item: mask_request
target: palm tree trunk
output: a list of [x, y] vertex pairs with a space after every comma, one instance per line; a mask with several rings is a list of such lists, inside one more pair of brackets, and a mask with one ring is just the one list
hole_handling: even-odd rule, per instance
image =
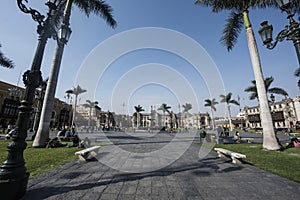
[[55, 94], [57, 83], [62, 56], [63, 55], [64, 45], [61, 45], [57, 44], [54, 55], [51, 70], [49, 77], [49, 80], [47, 86], [41, 114], [40, 123], [35, 139], [32, 145], [34, 147], [43, 147], [46, 141], [49, 137], [49, 129], [51, 117], [52, 112], [53, 108]]
[[139, 128], [140, 124], [140, 113], [138, 111], [137, 116], [137, 128]]
[[215, 125], [214, 118], [213, 109], [211, 107], [212, 120], [212, 125], [213, 131], [215, 129]]
[[230, 105], [228, 104], [227, 106], [228, 110], [228, 114], [230, 127], [230, 131], [234, 130], [233, 129], [232, 125], [231, 112]]
[[[49, 128], [51, 117], [54, 101], [55, 94], [57, 83], [60, 67], [65, 44], [59, 41], [59, 39], [58, 39], [56, 47], [52, 64], [51, 71], [49, 77], [49, 82], [47, 85], [43, 107], [41, 115], [40, 124], [38, 131], [32, 146], [35, 147], [39, 147], [44, 146], [44, 145], [46, 141], [49, 137]], [[64, 25], [69, 25], [70, 16], [71, 12], [71, 8], [73, 0], [67, 0], [62, 23]]]
[[253, 31], [249, 22], [248, 13], [247, 11], [244, 11], [244, 20], [246, 28], [246, 34], [248, 42], [248, 46], [252, 63], [252, 65], [257, 86], [257, 91], [260, 104], [260, 110], [261, 124], [263, 128], [263, 148], [267, 150], [277, 150], [281, 149], [276, 139], [272, 120], [271, 114], [268, 103], [266, 90], [264, 82], [259, 55], [256, 42]]

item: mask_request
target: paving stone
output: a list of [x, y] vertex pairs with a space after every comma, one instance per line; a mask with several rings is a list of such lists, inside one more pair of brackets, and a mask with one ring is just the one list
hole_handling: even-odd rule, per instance
[[[199, 159], [199, 153], [200, 147], [195, 144], [191, 144], [181, 157], [176, 160], [170, 166], [157, 167], [156, 171], [150, 171], [142, 173], [127, 173], [113, 169], [100, 162], [95, 161], [91, 162], [80, 162], [76, 161], [46, 173], [34, 179], [29, 180], [27, 193], [21, 200], [60, 199], [66, 200], [83, 199], [91, 200], [98, 199], [102, 200], [127, 199], [146, 200], [150, 199], [175, 200], [199, 199], [212, 200], [219, 199], [232, 200], [273, 199], [271, 200], [294, 199], [298, 199], [300, 195], [300, 184], [264, 171], [253, 166], [245, 164], [238, 166], [231, 163], [224, 159], [218, 158], [216, 152], [212, 151], [206, 157]], [[165, 151], [160, 159], [159, 154], [156, 156], [145, 156], [145, 161], [141, 155], [135, 158], [129, 156], [133, 152], [151, 152], [155, 150], [159, 150], [173, 139], [175, 135], [163, 134], [158, 134], [152, 137], [138, 137], [138, 140], [134, 137], [118, 132], [112, 133], [97, 133], [92, 135], [100, 138], [109, 137], [122, 148], [129, 152], [128, 156], [123, 157], [117, 154], [115, 147], [111, 146], [101, 148], [101, 157], [110, 159], [114, 166], [121, 166], [129, 171], [134, 167], [145, 169], [153, 169], [153, 166], [161, 166], [178, 153], [180, 149], [186, 142], [194, 139], [187, 133], [180, 133], [182, 138], [176, 141], [177, 147], [171, 147], [168, 151], [172, 154], [169, 159]]]

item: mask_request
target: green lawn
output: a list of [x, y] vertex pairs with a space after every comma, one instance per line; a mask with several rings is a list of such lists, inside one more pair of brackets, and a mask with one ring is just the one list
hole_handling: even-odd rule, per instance
[[294, 181], [300, 183], [300, 148], [289, 148], [282, 152], [276, 151], [266, 151], [262, 149], [262, 145], [254, 144], [227, 144], [223, 145], [219, 144], [214, 147], [219, 147], [227, 149], [236, 152], [244, 154], [248, 157], [243, 160], [257, 167], [262, 169]]
[[[79, 149], [74, 147], [70, 148], [62, 147], [64, 148], [51, 148], [53, 149], [45, 148], [31, 148], [32, 142], [28, 141], [30, 142], [27, 142], [27, 148], [24, 152], [24, 156], [26, 164], [27, 171], [30, 172], [30, 178], [34, 178], [43, 173], [49, 171], [65, 164], [72, 161], [75, 161], [78, 157], [74, 155], [75, 152], [79, 150]], [[0, 161], [1, 163], [6, 160], [7, 154], [7, 150], [6, 146], [8, 145], [9, 141], [0, 141]]]

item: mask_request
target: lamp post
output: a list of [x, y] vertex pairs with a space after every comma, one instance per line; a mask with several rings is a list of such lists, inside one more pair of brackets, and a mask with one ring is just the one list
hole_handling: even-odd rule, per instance
[[57, 7], [62, 0], [48, 0], [46, 4], [49, 8], [46, 20], [44, 15], [41, 15], [38, 11], [31, 8], [28, 9], [22, 2], [22, 0], [17, 0], [18, 6], [22, 12], [31, 15], [32, 19], [38, 23], [37, 32], [39, 35], [38, 44], [32, 64], [31, 69], [24, 73], [23, 77], [23, 81], [26, 87], [24, 99], [23, 99], [19, 108], [19, 112], [16, 127], [13, 132], [12, 137], [12, 142], [7, 146], [8, 150], [8, 155], [6, 160], [2, 164], [0, 168], [0, 195], [8, 199], [16, 199], [20, 198], [25, 194], [29, 176], [29, 172], [26, 172], [26, 170], [23, 153], [27, 145], [25, 141], [27, 134], [27, 130], [29, 126], [29, 121], [33, 103], [36, 88], [38, 87], [42, 79], [40, 69], [45, 48], [48, 38], [52, 37], [56, 38], [56, 33], [53, 24], [52, 16], [54, 15]]
[[293, 18], [294, 14], [292, 12], [292, 4], [290, 0], [277, 0], [277, 3], [282, 11], [287, 13], [287, 18], [289, 21], [289, 25], [288, 25], [281, 31], [280, 31], [276, 37], [274, 42], [272, 42], [273, 40], [272, 35], [273, 29], [272, 25], [269, 25], [267, 21], [262, 22], [261, 25], [259, 32], [260, 35], [264, 45], [269, 49], [274, 49], [278, 42], [281, 42], [285, 40], [291, 40], [293, 43], [295, 47], [296, 52], [299, 64], [300, 64], [300, 33], [299, 22], [298, 22]]
[[38, 92], [37, 90], [35, 94], [35, 98], [37, 101], [37, 109], [35, 115], [33, 128], [34, 134], [35, 136], [38, 129], [40, 118], [42, 108], [43, 104], [44, 96], [45, 96], [45, 92], [47, 85], [47, 79], [46, 81], [42, 81], [42, 83], [40, 85], [40, 89]]

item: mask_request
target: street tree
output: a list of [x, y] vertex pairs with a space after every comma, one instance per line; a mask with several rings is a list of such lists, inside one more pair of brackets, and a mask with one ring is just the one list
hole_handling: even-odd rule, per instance
[[249, 16], [249, 9], [272, 7], [279, 7], [275, 0], [253, 0], [249, 1], [243, 0], [196, 0], [196, 4], [212, 8], [212, 12], [218, 13], [225, 10], [231, 11], [229, 18], [225, 21], [227, 22], [223, 31], [223, 34], [221, 38], [221, 43], [225, 45], [228, 51], [232, 50], [237, 41], [240, 32], [241, 32], [243, 25], [246, 31], [246, 35], [248, 42], [248, 46], [251, 59], [252, 63], [252, 67], [257, 85], [258, 98], [260, 102], [260, 110], [261, 122], [263, 129], [263, 148], [267, 150], [279, 150], [280, 146], [277, 142], [273, 125], [271, 114], [267, 97], [261, 65], [257, 45], [252, 27]]
[[183, 113], [185, 113], [190, 112], [188, 111], [192, 109], [192, 104], [188, 103], [184, 103], [186, 104], [181, 106], [184, 108]]
[[[45, 98], [43, 106], [41, 119], [42, 119], [43, 127], [40, 124], [36, 139], [33, 144], [33, 146], [42, 146], [49, 136], [49, 129], [51, 114], [54, 102], [55, 93], [57, 85], [60, 67], [64, 48], [64, 46], [67, 41], [58, 41], [55, 50], [53, 58], [52, 66], [50, 71], [49, 80], [46, 91]], [[69, 27], [70, 16], [71, 14], [71, 9], [73, 4], [78, 7], [81, 12], [83, 12], [88, 18], [92, 13], [103, 18], [109, 26], [114, 27], [116, 26], [116, 22], [112, 15], [112, 9], [105, 1], [101, 0], [84, 0], [86, 1], [78, 0], [64, 0], [59, 6], [60, 10], [64, 10], [62, 15], [57, 15], [55, 22], [59, 24], [60, 21], [62, 21], [61, 25], [57, 25], [62, 28]]]
[[146, 111], [141, 107], [143, 106], [137, 105], [139, 106], [134, 106], [135, 110], [134, 116], [136, 120], [136, 128], [138, 128], [140, 126], [141, 122], [141, 116], [142, 116], [141, 112]]
[[166, 126], [166, 120], [165, 117], [166, 119], [165, 115], [166, 111], [169, 115], [170, 113], [169, 109], [170, 109], [172, 108], [165, 103], [161, 103], [163, 104], [158, 108], [158, 110], [162, 110], [163, 114], [163, 119], [164, 117], [163, 123], [164, 125], [162, 126]]
[[[276, 87], [270, 88], [271, 84], [273, 83], [274, 79], [271, 75], [270, 77], [268, 77], [264, 80], [265, 84], [266, 92], [269, 93], [280, 94], [278, 95], [288, 96], [288, 94], [284, 89]], [[252, 85], [248, 87], [243, 91], [248, 92], [250, 92], [251, 93], [249, 97], [250, 101], [251, 100], [257, 99], [258, 101], [258, 96], [256, 82], [257, 81], [253, 80], [251, 81]]]
[[91, 128], [92, 114], [92, 110], [95, 109], [98, 104], [98, 102], [96, 101], [92, 102], [91, 100], [86, 100], [86, 103], [82, 105], [85, 106], [83, 107], [89, 108], [89, 114], [88, 125], [89, 129]]
[[216, 107], [215, 107], [218, 103], [215, 98], [211, 99], [205, 99], [205, 103], [204, 106], [206, 107], [210, 107], [211, 111], [212, 119], [212, 127], [214, 131], [215, 128], [214, 115], [214, 111], [216, 111]]
[[232, 124], [231, 113], [230, 104], [240, 105], [239, 102], [233, 99], [231, 99], [232, 95], [232, 93], [229, 93], [225, 95], [220, 95], [221, 99], [220, 103], [221, 102], [222, 103], [226, 103], [228, 111], [228, 115], [230, 127], [230, 131], [234, 130], [233, 129]]

